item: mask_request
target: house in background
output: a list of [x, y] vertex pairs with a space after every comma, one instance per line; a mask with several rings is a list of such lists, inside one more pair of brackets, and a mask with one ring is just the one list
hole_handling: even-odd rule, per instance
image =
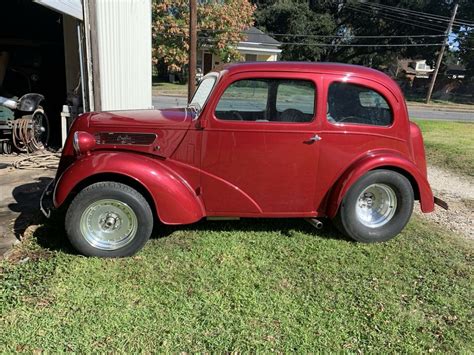
[[[237, 50], [241, 53], [245, 61], [277, 61], [282, 51], [280, 48], [281, 43], [258, 29], [254, 27], [251, 27], [244, 31], [245, 40], [240, 42], [237, 46]], [[197, 67], [201, 69], [203, 74], [208, 73], [214, 67], [222, 63], [220, 57], [212, 53], [203, 46], [198, 50], [197, 57]]]
[[401, 74], [412, 80], [415, 78], [427, 79], [434, 70], [430, 66], [426, 64], [426, 60], [422, 59], [415, 60], [407, 59], [403, 59], [398, 61], [398, 71], [397, 76]]
[[[428, 65], [427, 65], [425, 59], [399, 59], [389, 67], [388, 73], [389, 75], [402, 81], [410, 87], [413, 87], [415, 80], [415, 78], [420, 79], [429, 79], [430, 75], [435, 70]], [[426, 80], [421, 80], [420, 83], [428, 82]]]
[[458, 63], [456, 64], [448, 64], [446, 67], [445, 75], [450, 79], [464, 79], [466, 75], [466, 67]]

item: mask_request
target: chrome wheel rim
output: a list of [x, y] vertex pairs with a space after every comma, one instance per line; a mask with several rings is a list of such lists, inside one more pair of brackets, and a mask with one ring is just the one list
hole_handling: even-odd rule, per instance
[[395, 214], [397, 205], [397, 199], [395, 191], [390, 186], [383, 184], [372, 184], [365, 188], [358, 197], [355, 208], [358, 221], [368, 228], [378, 228], [388, 223], [392, 219]]
[[137, 216], [131, 207], [125, 203], [121, 201], [113, 199], [103, 199], [93, 203], [86, 208], [81, 217], [80, 224], [81, 233], [87, 242], [95, 248], [103, 250], [117, 250], [129, 244], [134, 238], [137, 232], [138, 226]]

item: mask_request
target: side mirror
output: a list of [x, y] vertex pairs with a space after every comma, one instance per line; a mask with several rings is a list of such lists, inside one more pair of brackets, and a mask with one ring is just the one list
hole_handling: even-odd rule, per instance
[[35, 111], [38, 107], [40, 103], [40, 102], [44, 100], [44, 96], [40, 94], [33, 93], [29, 93], [24, 95], [18, 100], [17, 107], [18, 110], [27, 112], [31, 112]]

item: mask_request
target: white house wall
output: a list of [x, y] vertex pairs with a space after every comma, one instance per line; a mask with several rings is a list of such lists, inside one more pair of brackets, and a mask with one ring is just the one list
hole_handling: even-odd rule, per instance
[[142, 109], [152, 108], [151, 38], [151, 0], [95, 0], [96, 8], [97, 34], [96, 34], [99, 58], [101, 110]]
[[278, 59], [278, 55], [276, 54], [272, 54], [270, 55], [257, 55], [257, 61], [277, 61]]

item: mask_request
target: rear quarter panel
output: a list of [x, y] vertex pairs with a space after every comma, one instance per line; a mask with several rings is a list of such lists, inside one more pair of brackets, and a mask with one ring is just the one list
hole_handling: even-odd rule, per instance
[[[358, 169], [359, 177], [368, 170], [383, 166], [399, 168], [405, 171], [411, 171], [411, 175], [416, 175], [416, 179], [420, 180], [419, 184], [423, 185], [423, 201], [425, 210], [431, 209], [430, 198], [431, 191], [427, 184], [425, 171], [419, 170], [414, 159], [412, 143], [410, 137], [410, 125], [404, 100], [400, 90], [392, 85], [385, 85], [381, 82], [349, 75], [324, 75], [322, 95], [320, 105], [326, 108], [328, 89], [332, 82], [343, 82], [356, 84], [369, 87], [385, 97], [393, 113], [393, 123], [389, 126], [377, 126], [345, 123], [335, 124], [328, 122], [325, 112], [321, 114], [321, 133], [319, 167], [317, 196], [315, 200], [320, 202], [317, 208], [318, 214], [333, 217], [343, 195], [334, 194], [334, 190], [345, 192], [353, 182], [354, 175], [350, 171]], [[372, 158], [375, 163], [368, 163]]]

